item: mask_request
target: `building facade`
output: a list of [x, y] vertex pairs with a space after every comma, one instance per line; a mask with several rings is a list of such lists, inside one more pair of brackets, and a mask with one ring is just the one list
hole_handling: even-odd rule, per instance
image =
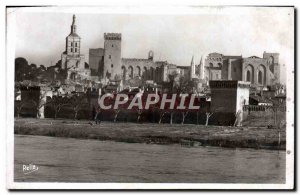
[[119, 33], [104, 33], [104, 48], [97, 48], [89, 50], [89, 63], [91, 70], [93, 76], [99, 76], [99, 78], [105, 82], [109, 80], [122, 80], [124, 81], [138, 77], [145, 81], [151, 80], [157, 83], [166, 82], [169, 80], [169, 74], [174, 74], [186, 76], [189, 76], [190, 67], [179, 66], [171, 64], [166, 61], [154, 61], [154, 52], [150, 50], [147, 58], [122, 58], [122, 35]]
[[255, 56], [244, 58], [241, 56], [228, 56], [218, 53], [210, 53], [205, 60], [205, 63], [202, 63], [202, 58], [198, 65], [195, 64], [193, 56], [190, 66], [180, 66], [163, 61], [154, 61], [154, 51], [149, 51], [147, 58], [126, 58], [122, 57], [122, 33], [104, 33], [104, 44], [103, 48], [89, 49], [89, 67], [86, 66], [84, 55], [80, 53], [81, 43], [81, 39], [77, 33], [76, 23], [74, 14], [71, 28], [71, 32], [66, 38], [66, 47], [61, 56], [61, 63], [62, 69], [67, 70], [67, 80], [88, 79], [94, 80], [97, 78], [105, 84], [111, 81], [118, 81], [122, 80], [124, 82], [138, 77], [144, 81], [150, 80], [156, 83], [161, 83], [169, 81], [170, 76], [175, 75], [183, 77], [191, 81], [198, 81], [206, 85], [212, 80], [233, 80], [250, 82], [253, 87], [264, 87], [280, 82], [280, 76], [279, 53], [270, 53], [264, 52], [262, 58]]
[[250, 82], [252, 86], [259, 87], [269, 86], [280, 82], [280, 76], [279, 53], [268, 53], [264, 52], [262, 58], [256, 56], [252, 56], [247, 58], [243, 58], [242, 56], [226, 56], [222, 54], [216, 53], [212, 53], [208, 55], [205, 61], [204, 72], [204, 77], [207, 81], [214, 80], [232, 80], [245, 81]]
[[249, 104], [250, 86], [250, 82], [238, 81], [228, 81], [211, 80], [209, 83], [211, 90], [211, 101], [210, 112], [214, 112], [219, 122], [223, 125], [233, 125], [236, 118], [238, 118], [238, 122], [242, 122], [243, 118], [243, 107]]
[[100, 72], [104, 72], [103, 67], [104, 69], [104, 50], [103, 48], [99, 48], [97, 49], [89, 49], [89, 65], [91, 72], [91, 76], [98, 76], [99, 71]]

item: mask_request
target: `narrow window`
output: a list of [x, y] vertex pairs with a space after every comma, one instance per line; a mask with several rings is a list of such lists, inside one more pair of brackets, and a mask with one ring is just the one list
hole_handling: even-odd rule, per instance
[[263, 72], [259, 71], [258, 76], [258, 83], [260, 84], [264, 84], [262, 82], [263, 80], [262, 76], [263, 78], [262, 73]]
[[111, 68], [113, 68], [113, 64], [111, 64]]
[[75, 52], [77, 52], [77, 48], [75, 48]]
[[73, 46], [73, 42], [71, 42], [71, 46]]
[[113, 47], [114, 47], [113, 43], [112, 46]]
[[71, 52], [73, 52], [73, 48], [71, 48]]
[[109, 55], [109, 59], [111, 59], [111, 55]]
[[246, 81], [251, 82], [251, 74], [249, 70], [248, 69], [246, 77]]

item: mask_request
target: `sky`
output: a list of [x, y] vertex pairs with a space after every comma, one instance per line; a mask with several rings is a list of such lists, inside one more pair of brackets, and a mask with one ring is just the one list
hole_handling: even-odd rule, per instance
[[154, 51], [154, 60], [166, 60], [171, 63], [186, 66], [190, 65], [193, 56], [197, 65], [202, 57], [205, 58], [209, 53], [216, 52], [226, 55], [241, 55], [245, 57], [255, 56], [262, 57], [264, 51], [280, 53], [279, 60], [281, 67], [281, 81], [285, 81], [285, 66], [294, 66], [294, 13], [293, 8], [267, 7], [199, 7], [169, 8], [164, 7], [154, 8], [136, 7], [132, 8], [90, 7], [46, 7], [42, 8], [20, 8], [8, 10], [8, 27], [11, 18], [15, 18], [15, 57], [25, 57], [29, 63], [48, 66], [53, 65], [61, 58], [61, 54], [65, 49], [65, 38], [69, 34], [72, 21], [72, 14], [76, 15], [77, 34], [81, 37], [81, 53], [85, 55], [87, 63], [89, 48], [103, 48], [104, 42], [103, 34], [107, 32], [122, 33], [122, 57], [129, 58], [147, 58], [149, 49]]

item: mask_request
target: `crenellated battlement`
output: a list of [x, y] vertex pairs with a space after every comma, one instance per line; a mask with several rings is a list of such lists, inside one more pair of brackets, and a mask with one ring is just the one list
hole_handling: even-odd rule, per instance
[[122, 58], [123, 61], [153, 61], [149, 59], [137, 58]]
[[227, 81], [229, 80], [223, 81], [219, 81], [213, 80], [215, 81], [210, 80], [212, 81], [209, 81], [209, 84], [210, 88], [214, 88], [212, 89], [219, 88], [235, 88], [239, 87], [244, 88], [249, 88], [250, 86], [250, 82], [240, 81]]
[[104, 33], [104, 39], [107, 40], [121, 40], [122, 34], [120, 33]]

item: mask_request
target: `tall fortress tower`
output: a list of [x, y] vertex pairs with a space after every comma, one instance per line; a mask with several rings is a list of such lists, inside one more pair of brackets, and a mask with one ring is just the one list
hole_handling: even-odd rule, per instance
[[121, 69], [122, 65], [121, 58], [121, 40], [122, 38], [120, 33], [105, 33], [104, 36], [104, 69], [103, 73], [104, 73], [103, 77], [107, 79], [114, 80], [119, 80], [121, 77]]

